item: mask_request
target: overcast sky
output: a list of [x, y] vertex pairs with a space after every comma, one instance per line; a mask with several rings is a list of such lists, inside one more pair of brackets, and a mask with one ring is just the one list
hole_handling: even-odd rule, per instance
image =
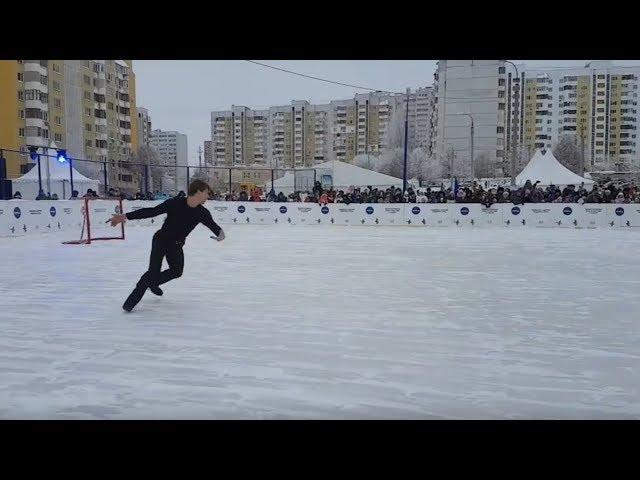
[[[367, 91], [327, 83], [305, 78], [242, 61], [217, 61], [207, 60], [197, 61], [163, 60], [145, 61], [134, 61], [133, 68], [136, 75], [137, 105], [147, 108], [151, 116], [153, 128], [178, 131], [187, 134], [190, 164], [198, 164], [197, 150], [206, 139], [210, 139], [210, 112], [214, 110], [228, 110], [232, 104], [258, 108], [289, 104], [291, 100], [307, 100], [313, 103], [327, 103], [331, 100], [352, 98], [355, 93], [363, 93]], [[332, 61], [318, 60], [280, 61], [260, 60], [260, 62], [298, 72], [346, 83], [382, 90], [403, 92], [407, 88], [431, 85], [437, 62], [428, 60], [404, 61]], [[549, 61], [533, 60], [513, 60], [517, 63], [525, 62], [528, 67], [544, 66], [549, 67], [583, 66], [586, 60]], [[640, 65], [640, 61], [613, 61], [620, 65]]]

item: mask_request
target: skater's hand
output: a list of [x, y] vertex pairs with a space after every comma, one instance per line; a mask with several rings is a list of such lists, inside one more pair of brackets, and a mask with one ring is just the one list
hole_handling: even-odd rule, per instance
[[221, 230], [217, 237], [211, 236], [211, 238], [213, 238], [217, 240], [219, 242], [225, 239], [225, 235], [223, 231]]
[[116, 214], [112, 216], [112, 218], [107, 222], [110, 222], [112, 227], [114, 227], [120, 223], [122, 223], [126, 221], [126, 216], [123, 214]]

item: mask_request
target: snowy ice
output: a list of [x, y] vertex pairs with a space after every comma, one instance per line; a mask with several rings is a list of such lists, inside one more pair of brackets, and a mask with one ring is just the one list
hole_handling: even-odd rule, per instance
[[184, 276], [163, 286], [164, 297], [146, 296], [130, 315], [120, 307], [147, 265], [153, 227], [129, 227], [126, 241], [97, 242], [89, 246], [60, 245], [70, 233], [43, 234], [0, 240], [0, 418], [51, 419], [281, 419], [526, 419], [640, 419], [640, 232], [628, 230], [407, 228], [403, 227], [263, 226], [226, 226], [227, 239], [220, 243], [209, 238], [209, 231], [199, 226], [186, 241]]

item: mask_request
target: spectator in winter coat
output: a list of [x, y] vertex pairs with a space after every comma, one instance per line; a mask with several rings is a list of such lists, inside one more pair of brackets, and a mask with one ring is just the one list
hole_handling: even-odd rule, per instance
[[18, 191], [16, 191], [13, 196], [13, 199], [22, 199], [22, 196], [20, 192]]
[[279, 193], [277, 196], [277, 202], [281, 202], [282, 203], [287, 202], [287, 198], [284, 194], [283, 192], [279, 192]]
[[327, 192], [323, 192], [320, 196], [318, 204], [322, 206], [325, 205], [329, 202], [328, 197], [329, 199]]

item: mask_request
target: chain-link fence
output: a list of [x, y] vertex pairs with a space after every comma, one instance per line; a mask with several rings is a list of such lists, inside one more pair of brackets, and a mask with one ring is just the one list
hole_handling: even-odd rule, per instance
[[41, 148], [33, 152], [0, 148], [0, 168], [0, 181], [2, 198], [10, 198], [17, 190], [24, 199], [55, 196], [60, 199], [68, 199], [74, 195], [83, 196], [89, 189], [101, 196], [123, 195], [126, 199], [140, 194], [146, 197], [158, 195], [175, 196], [181, 191], [187, 192], [190, 181], [200, 179], [207, 181], [216, 193], [225, 194], [245, 191], [249, 193], [257, 188], [263, 191], [273, 190], [287, 192], [311, 190], [317, 178], [316, 168], [293, 169], [241, 166], [228, 167], [212, 166], [167, 165], [155, 163], [139, 163], [128, 161], [100, 161], [68, 157], [60, 157], [56, 151], [49, 149], [44, 153]]

